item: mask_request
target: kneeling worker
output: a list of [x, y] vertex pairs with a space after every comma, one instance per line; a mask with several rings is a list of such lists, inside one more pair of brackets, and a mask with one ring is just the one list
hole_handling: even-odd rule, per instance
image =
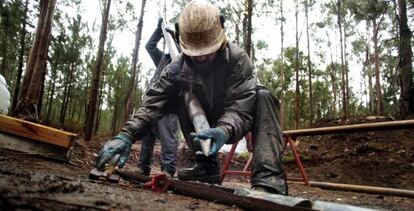
[[[127, 122], [120, 133], [105, 144], [98, 155], [97, 164], [98, 169], [102, 169], [105, 163], [116, 154], [121, 154], [120, 167], [124, 165], [129, 153], [132, 143], [146, 135], [151, 130], [154, 123], [173, 107], [179, 118], [181, 128], [188, 144], [194, 152], [200, 151], [199, 142], [205, 139], [211, 139], [210, 156], [196, 153], [196, 161], [193, 167], [180, 170], [177, 177], [182, 180], [198, 181], [212, 183], [220, 183], [219, 164], [217, 160], [217, 153], [224, 144], [230, 144], [240, 139], [248, 132], [252, 131], [254, 143], [254, 153], [251, 182], [252, 188], [256, 190], [280, 194], [287, 194], [287, 186], [281, 160], [282, 152], [282, 132], [279, 120], [279, 103], [263, 86], [258, 85], [250, 58], [242, 49], [227, 41], [218, 9], [209, 2], [201, 0], [193, 0], [186, 5], [179, 17], [179, 28], [180, 44], [183, 54], [164, 69], [160, 78], [146, 93], [143, 103], [138, 112], [132, 119]], [[183, 92], [189, 92], [198, 97], [209, 121], [211, 128], [195, 133], [188, 114], [187, 105], [183, 97]]]

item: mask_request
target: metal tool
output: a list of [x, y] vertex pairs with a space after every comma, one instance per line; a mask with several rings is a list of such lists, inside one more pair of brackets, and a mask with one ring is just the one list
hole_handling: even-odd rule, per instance
[[121, 155], [117, 154], [111, 158], [107, 164], [106, 162], [104, 169], [102, 170], [96, 169], [98, 168], [93, 168], [89, 173], [89, 179], [95, 180], [99, 180], [101, 179], [106, 180], [112, 183], [118, 183], [120, 179], [120, 176], [115, 173], [115, 172], [118, 167], [118, 163]]
[[[185, 92], [184, 95], [184, 100], [188, 106], [188, 113], [193, 124], [194, 128], [196, 132], [200, 132], [202, 130], [211, 128], [208, 122], [204, 111], [199, 100], [193, 93]], [[168, 33], [166, 29], [165, 23], [163, 20], [161, 23], [161, 27], [164, 37], [164, 39], [168, 48], [171, 59], [174, 61], [176, 60], [179, 54], [179, 50], [175, 44], [175, 42], [170, 33]], [[205, 156], [209, 156], [210, 149], [211, 145], [211, 139], [200, 140], [201, 150]], [[158, 14], [161, 19], [163, 19], [161, 14], [159, 10]]]

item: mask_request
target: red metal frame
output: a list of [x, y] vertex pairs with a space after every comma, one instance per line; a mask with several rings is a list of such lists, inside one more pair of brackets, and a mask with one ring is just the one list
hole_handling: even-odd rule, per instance
[[[250, 148], [250, 150], [249, 148], [250, 154], [249, 158], [245, 166], [242, 171], [230, 170], [228, 170], [228, 169], [233, 157], [238, 144], [238, 142], [237, 142], [232, 145], [232, 146], [230, 150], [226, 156], [223, 162], [220, 175], [220, 183], [222, 183], [225, 177], [225, 175], [234, 175], [247, 176], [251, 176], [251, 171], [248, 170], [252, 162], [253, 158], [253, 153], [250, 151], [254, 151]], [[305, 171], [298, 152], [294, 143], [294, 141], [291, 136], [285, 135], [284, 134], [285, 144], [284, 148], [285, 150], [288, 144], [290, 146], [289, 147], [292, 151], [294, 157], [295, 163], [299, 170], [302, 177], [301, 179], [295, 178], [291, 178], [293, 179], [288, 178], [288, 180], [299, 180], [303, 181], [306, 186], [309, 186], [309, 179]], [[245, 137], [248, 146], [250, 143], [252, 147], [252, 139], [250, 131]]]

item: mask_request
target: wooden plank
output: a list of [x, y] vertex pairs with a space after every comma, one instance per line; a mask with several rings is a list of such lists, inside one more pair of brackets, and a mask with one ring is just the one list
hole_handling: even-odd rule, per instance
[[4, 133], [0, 132], [0, 148], [2, 148], [19, 151], [27, 153], [33, 155], [38, 155], [47, 157], [58, 160], [65, 161], [69, 161], [71, 154], [73, 150], [73, 147], [65, 148], [58, 146], [42, 142], [30, 140], [30, 139], [14, 135]]
[[363, 132], [379, 130], [386, 130], [407, 129], [414, 128], [414, 120], [403, 120], [401, 121], [393, 121], [374, 123], [356, 124], [352, 125], [338, 126], [329, 127], [313, 128], [308, 129], [290, 130], [282, 132], [286, 136], [294, 136], [292, 137], [304, 136], [321, 135], [339, 133], [344, 133]]
[[0, 115], [0, 131], [6, 133], [15, 135], [27, 138], [34, 140], [43, 142], [62, 147], [69, 148], [72, 140], [78, 135], [71, 133], [63, 131], [53, 128], [38, 124], [37, 124], [19, 119], [13, 118], [8, 116]]

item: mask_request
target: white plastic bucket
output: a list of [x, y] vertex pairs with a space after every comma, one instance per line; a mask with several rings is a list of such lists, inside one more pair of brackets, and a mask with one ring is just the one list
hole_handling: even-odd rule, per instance
[[10, 93], [9, 93], [7, 84], [5, 79], [0, 73], [0, 114], [4, 114], [6, 115], [10, 106]]

